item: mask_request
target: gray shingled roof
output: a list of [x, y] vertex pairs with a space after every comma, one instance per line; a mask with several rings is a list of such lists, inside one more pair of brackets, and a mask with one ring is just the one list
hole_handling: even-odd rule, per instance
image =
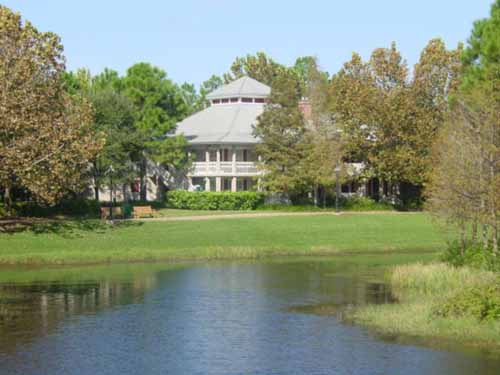
[[250, 77], [245, 76], [234, 81], [215, 90], [211, 93], [207, 95], [207, 99], [211, 100], [216, 99], [228, 98], [235, 97], [242, 97], [265, 98], [269, 96], [271, 91], [270, 87]]
[[211, 106], [189, 117], [178, 123], [177, 134], [184, 134], [190, 144], [249, 144], [258, 143], [258, 139], [255, 138], [252, 133], [252, 125], [256, 124], [257, 118], [264, 110], [264, 104], [248, 103], [233, 103], [235, 104], [215, 105]]

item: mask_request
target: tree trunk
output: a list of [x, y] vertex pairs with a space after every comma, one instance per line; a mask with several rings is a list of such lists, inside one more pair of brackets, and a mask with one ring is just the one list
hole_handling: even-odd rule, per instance
[[460, 239], [461, 243], [460, 250], [461, 255], [463, 258], [466, 249], [465, 228], [465, 224], [462, 222], [460, 225]]
[[93, 167], [94, 189], [94, 197], [97, 202], [98, 202], [100, 197], [99, 195], [100, 185], [98, 181], [98, 177], [99, 171], [98, 173], [99, 168], [97, 160], [96, 159], [93, 163]]
[[145, 201], [147, 200], [146, 181], [146, 174], [147, 164], [146, 166], [147, 161], [144, 157], [141, 161], [140, 168], [140, 199], [141, 201]]
[[12, 199], [11, 188], [9, 185], [5, 185], [4, 190], [4, 194], [3, 198], [5, 210], [6, 210], [7, 216], [11, 216], [12, 214]]
[[492, 251], [494, 256], [498, 256], [498, 229], [497, 225], [496, 214], [494, 209], [493, 208], [491, 214], [493, 222], [492, 220], [492, 232], [491, 236], [492, 244]]

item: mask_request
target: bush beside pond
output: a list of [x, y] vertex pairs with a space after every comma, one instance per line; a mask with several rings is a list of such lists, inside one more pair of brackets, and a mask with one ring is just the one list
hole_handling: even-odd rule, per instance
[[349, 318], [356, 322], [369, 326], [386, 335], [408, 337], [419, 337], [431, 345], [438, 338], [453, 345], [458, 344], [473, 347], [477, 347], [500, 354], [500, 281], [498, 273], [466, 267], [455, 267], [446, 263], [430, 264], [417, 264], [396, 266], [390, 273], [390, 286], [399, 303], [366, 306], [355, 309]]

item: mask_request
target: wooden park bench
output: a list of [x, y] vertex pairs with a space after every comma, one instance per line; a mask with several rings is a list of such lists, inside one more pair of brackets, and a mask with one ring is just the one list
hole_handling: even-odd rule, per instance
[[154, 212], [151, 206], [134, 206], [133, 211], [133, 217], [135, 218], [152, 217], [154, 216]]
[[[113, 219], [118, 218], [123, 218], [123, 212], [121, 207], [112, 207], [112, 213]], [[100, 208], [101, 214], [101, 220], [102, 218], [104, 220], [112, 218], [110, 216], [110, 207], [102, 207]]]

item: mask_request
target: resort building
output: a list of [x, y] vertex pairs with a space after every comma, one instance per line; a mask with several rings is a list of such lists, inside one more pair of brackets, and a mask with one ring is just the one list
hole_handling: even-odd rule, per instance
[[202, 111], [196, 113], [179, 123], [177, 129], [178, 134], [184, 134], [189, 144], [189, 151], [194, 161], [187, 175], [187, 186], [188, 190], [223, 191], [239, 191], [250, 190], [257, 184], [260, 173], [256, 164], [259, 158], [255, 151], [255, 145], [260, 141], [253, 136], [253, 127], [256, 123], [259, 115], [263, 112], [266, 99], [270, 94], [270, 87], [259, 82], [249, 77], [242, 77], [214, 91], [207, 96], [210, 105]]
[[[265, 108], [266, 101], [271, 91], [270, 87], [251, 78], [245, 76], [219, 88], [206, 96], [209, 104], [206, 108], [188, 117], [177, 124], [176, 134], [183, 134], [188, 143], [188, 151], [193, 161], [189, 169], [180, 171], [169, 170], [148, 159], [144, 182], [146, 200], [162, 200], [165, 192], [171, 189], [183, 189], [191, 191], [244, 191], [257, 189], [263, 172], [256, 167], [260, 159], [255, 149], [260, 140], [253, 135], [253, 129]], [[348, 174], [352, 177], [352, 181], [341, 185], [341, 192], [343, 196], [355, 195], [382, 196], [386, 194], [387, 187], [376, 179], [359, 178], [365, 166], [359, 163], [348, 163]], [[139, 180], [132, 184], [125, 184], [114, 190], [113, 198], [119, 201], [139, 199]], [[306, 120], [311, 117], [311, 106], [307, 100], [302, 100], [299, 106]], [[105, 186], [100, 191], [100, 200], [111, 200], [110, 190]]]

